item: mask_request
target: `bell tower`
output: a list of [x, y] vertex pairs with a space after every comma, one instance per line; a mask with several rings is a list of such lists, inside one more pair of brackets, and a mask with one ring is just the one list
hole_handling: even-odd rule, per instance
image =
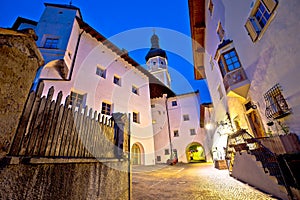
[[168, 70], [168, 62], [166, 52], [162, 49], [160, 48], [159, 43], [159, 38], [154, 32], [151, 38], [151, 48], [145, 57], [147, 68], [148, 66], [148, 71], [152, 74], [168, 87], [170, 88], [171, 79]]

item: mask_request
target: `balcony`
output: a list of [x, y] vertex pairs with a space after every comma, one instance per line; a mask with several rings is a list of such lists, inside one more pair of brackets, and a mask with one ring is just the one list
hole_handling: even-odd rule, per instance
[[223, 81], [227, 94], [227, 96], [232, 97], [237, 97], [237, 96], [245, 98], [247, 97], [247, 94], [250, 87], [250, 81], [247, 77], [245, 72], [243, 68], [239, 68], [225, 74]]

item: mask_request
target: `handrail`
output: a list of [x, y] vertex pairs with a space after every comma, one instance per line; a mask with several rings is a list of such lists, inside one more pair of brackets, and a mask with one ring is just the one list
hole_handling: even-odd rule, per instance
[[[230, 136], [229, 135], [229, 139], [234, 138], [243, 134], [245, 134], [251, 138], [253, 140], [268, 153], [273, 157], [275, 158], [275, 163], [277, 164], [280, 174], [281, 177], [285, 187], [288, 193], [289, 199], [293, 199], [293, 194], [290, 188], [287, 183], [286, 179], [284, 175], [281, 167], [278, 160], [278, 156], [268, 148], [264, 145], [256, 138], [255, 138], [249, 133], [244, 129], [241, 129], [234, 134]], [[263, 164], [264, 171], [265, 169], [265, 163], [269, 162], [264, 158], [263, 162], [266, 162], [261, 164]], [[245, 141], [244, 137], [243, 140], [247, 143], [248, 143], [246, 139]], [[227, 147], [226, 151], [227, 153], [227, 149], [228, 149]], [[231, 137], [234, 136], [236, 137]]]

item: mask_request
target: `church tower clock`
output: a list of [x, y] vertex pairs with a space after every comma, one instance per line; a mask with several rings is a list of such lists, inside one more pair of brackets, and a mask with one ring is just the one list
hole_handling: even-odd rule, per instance
[[168, 70], [168, 63], [167, 56], [165, 51], [159, 47], [159, 39], [158, 37], [154, 32], [151, 38], [151, 48], [145, 57], [147, 68], [148, 66], [148, 71], [152, 74], [168, 87], [170, 88], [171, 79]]

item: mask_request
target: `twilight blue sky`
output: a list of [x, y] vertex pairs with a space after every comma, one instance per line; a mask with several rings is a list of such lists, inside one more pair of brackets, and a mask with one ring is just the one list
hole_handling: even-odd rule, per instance
[[[193, 71], [193, 65], [189, 23], [188, 0], [153, 0], [149, 1], [135, 0], [126, 1], [122, 0], [72, 0], [72, 5], [77, 6], [80, 10], [84, 21], [114, 43], [120, 48], [128, 50], [130, 56], [143, 66], [145, 65], [145, 56], [151, 46], [150, 39], [154, 29], [160, 40], [160, 48], [167, 50], [169, 69], [172, 81], [171, 86], [172, 90], [177, 94], [187, 93], [199, 89], [202, 102], [209, 102], [210, 98], [208, 92], [205, 81], [194, 80]], [[43, 3], [69, 4], [70, 0], [15, 0], [13, 1], [5, 0], [1, 1], [0, 12], [0, 27], [7, 28], [11, 27], [18, 16], [38, 21], [45, 7]]]

